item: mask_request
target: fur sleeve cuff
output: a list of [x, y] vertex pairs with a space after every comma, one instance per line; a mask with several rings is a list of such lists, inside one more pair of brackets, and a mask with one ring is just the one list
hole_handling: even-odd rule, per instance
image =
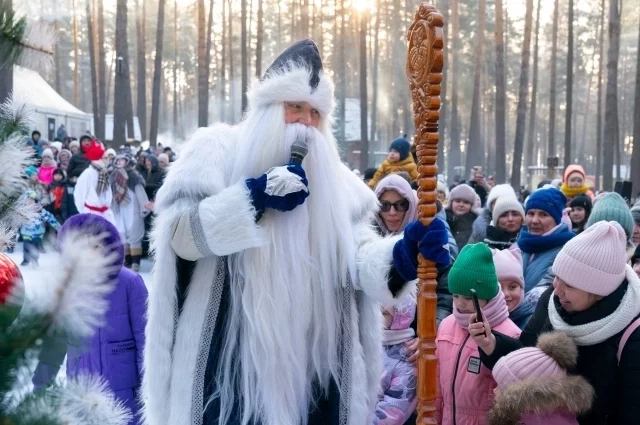
[[383, 238], [378, 237], [374, 238], [370, 238], [360, 245], [356, 257], [359, 286], [368, 296], [385, 305], [393, 305], [400, 299], [409, 292], [414, 285], [410, 282], [398, 283], [397, 274], [391, 272], [393, 261], [393, 250], [395, 243], [403, 237], [400, 235], [396, 236]]
[[198, 204], [192, 206], [179, 220], [172, 239], [172, 248], [180, 257], [191, 261], [210, 256], [224, 256], [239, 252], [245, 249], [260, 246], [263, 242], [262, 232], [255, 222], [255, 216], [256, 212], [250, 200], [249, 191], [243, 183], [239, 183], [225, 189], [219, 193], [205, 199]]

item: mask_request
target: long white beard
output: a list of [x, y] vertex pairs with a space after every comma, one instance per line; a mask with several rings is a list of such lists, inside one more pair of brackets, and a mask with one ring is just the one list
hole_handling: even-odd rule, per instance
[[[332, 378], [339, 384], [339, 353], [342, 310], [342, 290], [349, 268], [348, 259], [353, 257], [353, 240], [344, 196], [339, 189], [340, 161], [331, 133], [328, 139], [314, 128], [314, 139], [309, 145], [309, 152], [303, 163], [309, 182], [310, 195], [304, 204], [289, 212], [267, 211], [259, 223], [270, 241], [265, 246], [247, 250], [229, 258], [231, 300], [229, 325], [217, 375], [221, 405], [221, 423], [225, 423], [231, 411], [236, 394], [240, 396], [243, 424], [247, 424], [251, 419], [260, 421], [266, 425], [293, 425], [306, 424], [314, 379], [326, 391]], [[249, 154], [241, 164], [244, 170], [237, 173], [236, 179], [259, 175], [270, 167], [285, 164], [293, 139], [285, 136], [292, 133], [283, 125], [269, 135], [262, 126], [262, 137], [240, 141], [243, 145], [252, 139], [253, 150], [239, 146], [241, 159], [243, 150]]]

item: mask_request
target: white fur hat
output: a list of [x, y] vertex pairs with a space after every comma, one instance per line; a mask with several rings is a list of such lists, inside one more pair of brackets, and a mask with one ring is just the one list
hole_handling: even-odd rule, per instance
[[493, 187], [489, 193], [486, 204], [488, 208], [492, 211], [494, 206], [491, 205], [499, 198], [505, 196], [510, 196], [514, 198], [518, 198], [514, 190], [511, 185], [507, 184], [501, 184]]
[[313, 40], [308, 39], [297, 42], [284, 51], [267, 70], [261, 79], [253, 83], [247, 95], [251, 109], [269, 106], [274, 103], [285, 102], [303, 101], [308, 103], [319, 111], [322, 117], [330, 117], [335, 106], [334, 93], [334, 86], [331, 80], [324, 74], [319, 51]]

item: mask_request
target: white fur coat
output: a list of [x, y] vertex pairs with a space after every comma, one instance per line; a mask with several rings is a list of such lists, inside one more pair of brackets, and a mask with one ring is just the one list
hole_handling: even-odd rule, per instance
[[[154, 280], [150, 287], [144, 358], [143, 398], [145, 425], [188, 425], [202, 422], [202, 418], [194, 417], [194, 404], [201, 403], [202, 390], [196, 380], [200, 347], [207, 344], [203, 339], [203, 329], [214, 326], [216, 318], [207, 313], [208, 299], [220, 298], [214, 289], [220, 257], [267, 243], [255, 221], [247, 190], [242, 183], [229, 184], [237, 129], [224, 125], [199, 130], [171, 168], [156, 200], [157, 218], [153, 234], [152, 246], [155, 251]], [[387, 286], [389, 270], [392, 263], [392, 249], [398, 238], [380, 238], [370, 225], [372, 214], [377, 210], [377, 199], [364, 183], [343, 166], [344, 174], [341, 178], [344, 186], [335, 189], [348, 191], [353, 235], [357, 248], [356, 258], [350, 259], [357, 269], [355, 281], [348, 292], [351, 296], [349, 314], [351, 341], [349, 365], [344, 382], [350, 388], [344, 388], [340, 409], [346, 412], [338, 425], [363, 425], [369, 422], [374, 411], [381, 371], [381, 315], [378, 303], [392, 303], [396, 301]], [[176, 255], [196, 263], [182, 311], [178, 316], [176, 286]], [[199, 214], [198, 224], [190, 223], [191, 233], [185, 237], [188, 243], [176, 243], [176, 232], [182, 232], [179, 222], [188, 222]]]

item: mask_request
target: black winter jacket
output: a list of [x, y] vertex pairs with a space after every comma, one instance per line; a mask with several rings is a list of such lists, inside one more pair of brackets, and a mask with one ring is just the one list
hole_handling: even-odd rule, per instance
[[85, 158], [82, 153], [75, 153], [71, 158], [68, 165], [67, 170], [67, 179], [74, 177], [78, 178], [82, 173], [85, 170], [90, 166], [91, 162], [89, 159]]
[[144, 174], [146, 182], [145, 186], [145, 190], [150, 201], [155, 199], [156, 194], [162, 185], [165, 175], [165, 171], [158, 167], [154, 167], [150, 170], [149, 170]]
[[446, 210], [447, 223], [449, 224], [452, 233], [456, 241], [458, 248], [458, 252], [461, 252], [465, 245], [468, 243], [472, 233], [473, 224], [477, 217], [477, 214], [470, 212], [461, 216], [457, 216], [450, 210]]
[[[617, 351], [624, 330], [601, 343], [590, 346], [578, 346], [578, 357], [576, 369], [568, 372], [583, 376], [595, 389], [595, 398], [591, 410], [578, 418], [579, 425], [636, 425], [640, 423], [640, 353], [640, 327], [632, 333], [625, 346], [618, 366]], [[491, 370], [501, 357], [520, 348], [536, 346], [539, 334], [553, 330], [548, 313], [548, 302], [553, 293], [553, 287], [549, 287], [541, 296], [534, 313], [518, 339], [508, 337], [498, 332], [492, 331], [496, 338], [496, 348], [490, 357], [480, 349], [481, 362]], [[584, 312], [569, 314], [562, 309], [556, 297], [556, 307], [565, 322], [574, 325], [581, 325], [603, 319], [615, 311], [627, 290], [626, 280], [617, 290]]]

